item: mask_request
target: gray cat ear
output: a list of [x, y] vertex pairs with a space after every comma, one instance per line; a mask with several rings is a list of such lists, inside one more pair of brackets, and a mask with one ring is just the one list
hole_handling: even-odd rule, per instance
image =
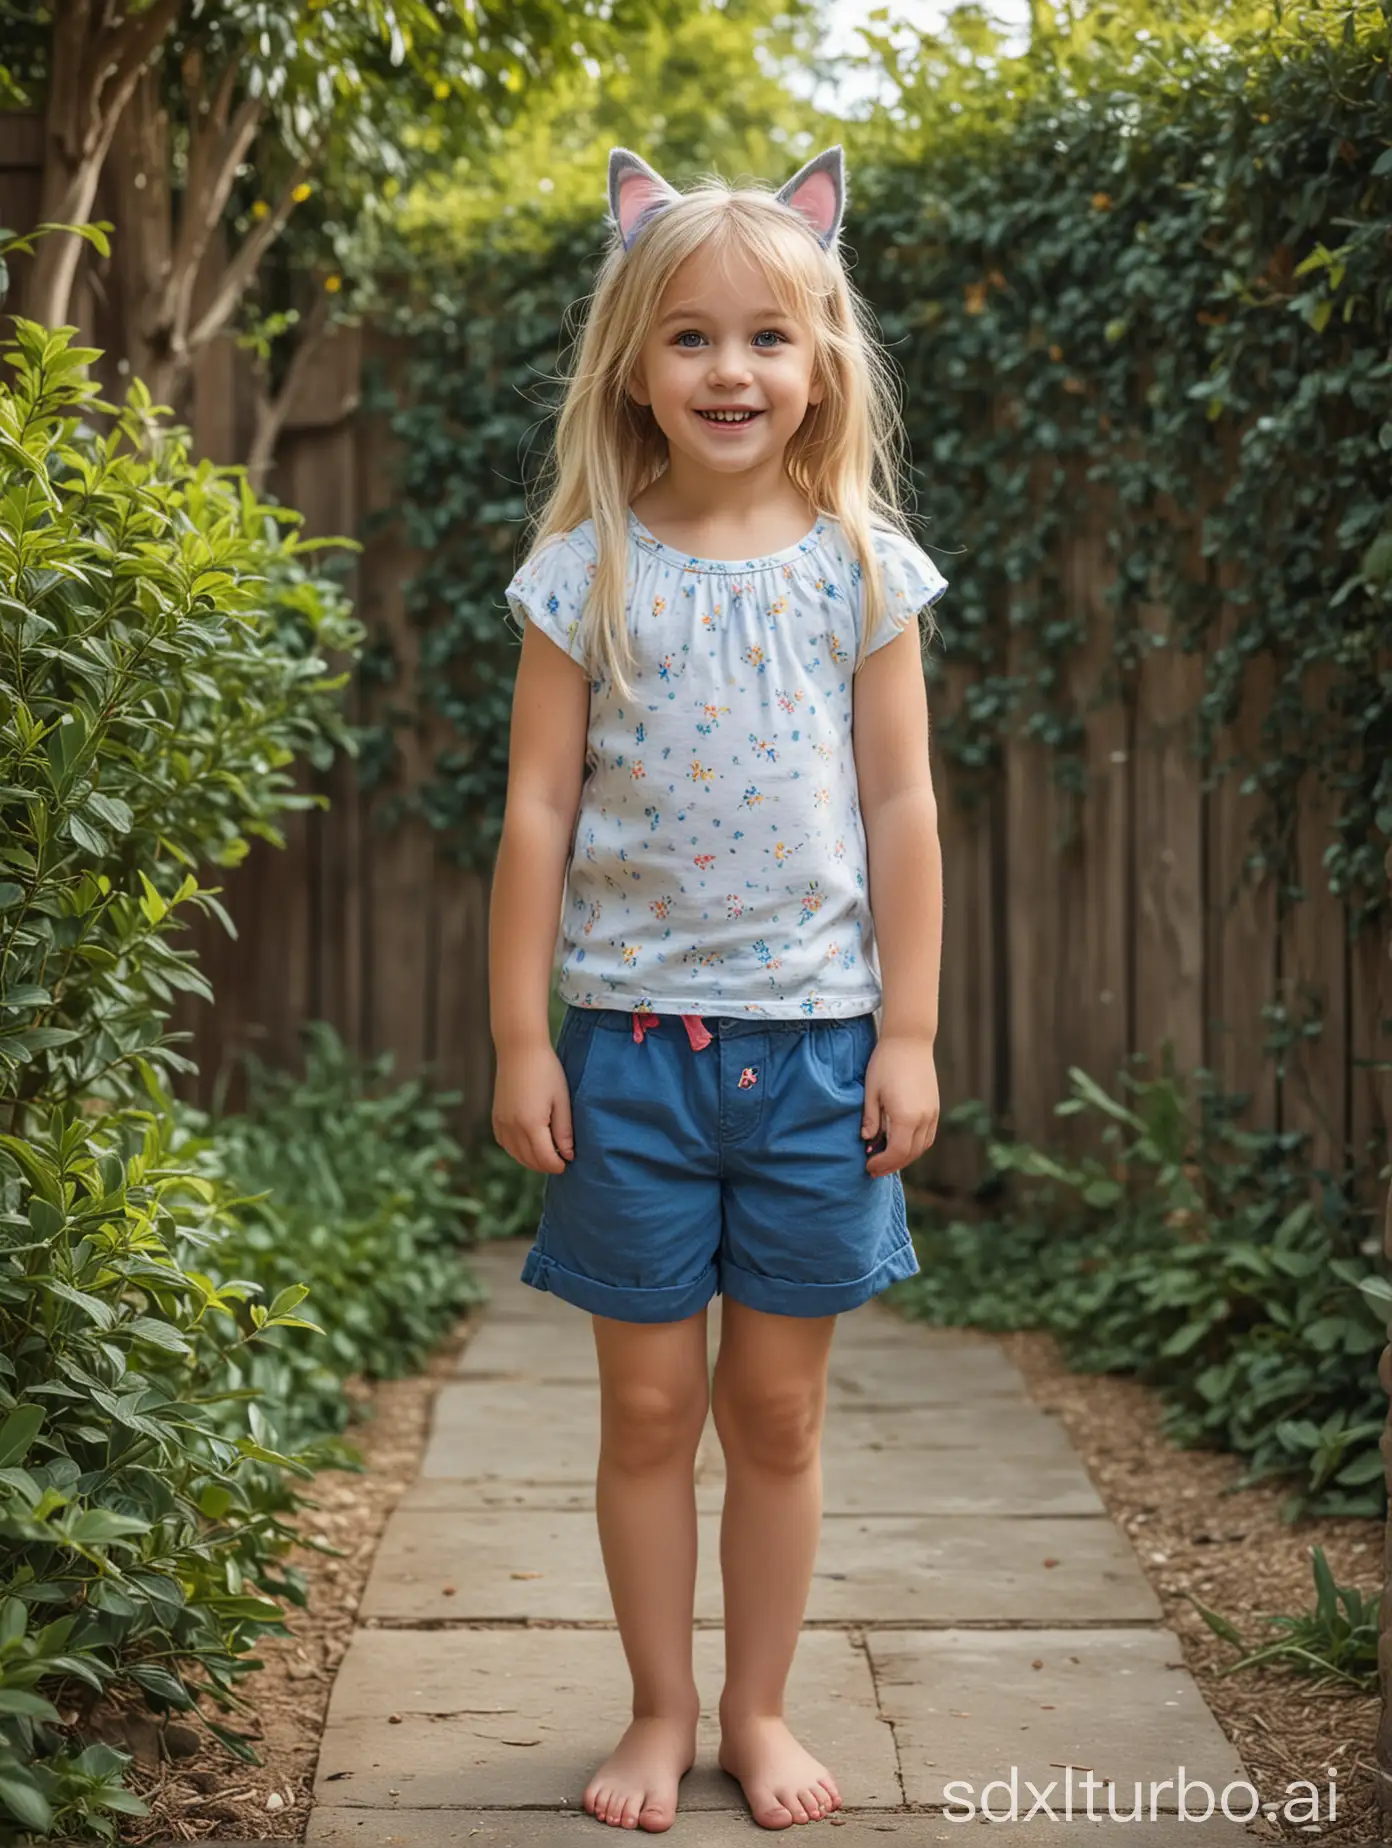
[[608, 194], [611, 220], [627, 250], [650, 217], [681, 197], [658, 173], [638, 156], [625, 148], [614, 148], [610, 151], [608, 169]]
[[777, 199], [804, 216], [825, 249], [833, 247], [839, 235], [845, 204], [845, 189], [843, 148], [838, 144], [822, 152], [806, 163], [778, 192]]

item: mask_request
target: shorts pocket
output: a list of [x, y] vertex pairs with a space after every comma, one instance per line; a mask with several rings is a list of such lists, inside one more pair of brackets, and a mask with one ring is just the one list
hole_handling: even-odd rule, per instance
[[837, 1079], [851, 1089], [863, 1092], [869, 1061], [874, 1049], [876, 1038], [872, 1016], [853, 1019], [842, 1028], [837, 1029]]
[[557, 1037], [555, 1049], [566, 1077], [571, 1102], [573, 1106], [582, 1086], [597, 1028], [593, 1010], [572, 1008], [568, 1009]]

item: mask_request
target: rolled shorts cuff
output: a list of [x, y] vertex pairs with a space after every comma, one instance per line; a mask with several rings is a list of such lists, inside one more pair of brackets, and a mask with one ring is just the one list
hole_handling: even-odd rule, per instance
[[557, 1263], [550, 1255], [538, 1248], [546, 1228], [543, 1220], [535, 1242], [526, 1255], [520, 1280], [591, 1313], [626, 1322], [651, 1323], [682, 1320], [700, 1311], [717, 1292], [718, 1276], [714, 1263], [694, 1280], [662, 1289], [605, 1284]]
[[745, 1306], [768, 1313], [805, 1317], [836, 1315], [857, 1308], [891, 1284], [917, 1274], [920, 1268], [911, 1237], [889, 1254], [873, 1270], [854, 1280], [828, 1283], [810, 1283], [785, 1280], [750, 1271], [728, 1260], [722, 1264], [721, 1292]]

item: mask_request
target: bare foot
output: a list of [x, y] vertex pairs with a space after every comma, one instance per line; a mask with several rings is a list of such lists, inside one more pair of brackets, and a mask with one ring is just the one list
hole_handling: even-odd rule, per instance
[[728, 1720], [722, 1713], [722, 1737], [717, 1759], [722, 1769], [740, 1782], [756, 1822], [765, 1828], [778, 1829], [818, 1819], [842, 1807], [842, 1799], [833, 1776], [798, 1743], [781, 1717], [751, 1716]]
[[669, 1716], [635, 1718], [612, 1754], [605, 1760], [584, 1792], [584, 1808], [599, 1820], [613, 1826], [660, 1832], [670, 1828], [675, 1818], [679, 1781], [694, 1762], [696, 1749], [696, 1719]]

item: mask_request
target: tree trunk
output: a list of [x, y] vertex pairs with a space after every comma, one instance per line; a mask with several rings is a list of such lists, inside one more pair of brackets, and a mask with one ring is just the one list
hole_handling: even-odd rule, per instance
[[116, 228], [112, 244], [111, 275], [120, 306], [121, 356], [128, 361], [130, 374], [144, 380], [156, 403], [169, 403], [176, 416], [182, 415], [171, 351], [171, 331], [158, 314], [172, 260], [171, 152], [167, 112], [161, 107], [157, 74], [147, 69], [141, 76], [126, 110], [121, 114], [113, 137], [106, 174]]
[[[95, 15], [92, 0], [54, 0], [40, 221], [71, 223], [89, 221], [113, 135], [148, 60], [162, 44], [178, 12], [181, 0], [154, 0], [141, 15], [118, 15], [114, 25]], [[29, 317], [50, 326], [62, 325], [68, 316], [82, 245], [80, 238], [55, 233], [39, 241], [25, 291]]]

